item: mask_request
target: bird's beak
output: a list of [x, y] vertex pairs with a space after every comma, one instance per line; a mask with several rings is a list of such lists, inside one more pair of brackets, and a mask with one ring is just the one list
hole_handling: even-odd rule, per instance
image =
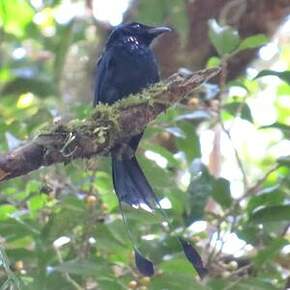
[[164, 26], [159, 26], [161, 27], [153, 27], [148, 29], [148, 33], [154, 37], [155, 37], [161, 34], [168, 32], [172, 32], [173, 30], [172, 28]]

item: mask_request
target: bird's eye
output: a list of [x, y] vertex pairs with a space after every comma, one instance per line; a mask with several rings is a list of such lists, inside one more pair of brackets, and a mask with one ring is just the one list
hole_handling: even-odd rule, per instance
[[135, 28], [141, 28], [141, 25], [137, 23], [132, 26]]

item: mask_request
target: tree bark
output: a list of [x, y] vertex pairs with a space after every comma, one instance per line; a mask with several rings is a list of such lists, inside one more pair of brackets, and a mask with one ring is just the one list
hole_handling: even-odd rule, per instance
[[[277, 30], [285, 18], [290, 12], [290, 0], [194, 0], [192, 1], [187, 1], [187, 10], [189, 25], [189, 31], [186, 44], [182, 47], [179, 43], [179, 37], [177, 33], [165, 35], [161, 41], [157, 43], [156, 50], [161, 66], [163, 76], [165, 77], [171, 74], [180, 67], [187, 67], [193, 70], [199, 69], [205, 66], [206, 61], [212, 56], [217, 55], [209, 41], [208, 34], [208, 20], [214, 18], [224, 23], [235, 27], [239, 32], [242, 38], [261, 33], [271, 37]], [[241, 52], [232, 59], [229, 65], [229, 78], [233, 78], [242, 73], [249, 64], [257, 55], [257, 49], [253, 49], [247, 51]]]
[[190, 76], [183, 76], [179, 74], [175, 74], [165, 81], [154, 86], [135, 96], [129, 97], [111, 106], [105, 105], [99, 105], [91, 117], [85, 120], [74, 120], [66, 124], [55, 124], [45, 132], [15, 150], [0, 156], [0, 182], [22, 175], [24, 175], [43, 166], [48, 166], [55, 163], [65, 162], [66, 163], [79, 158], [89, 158], [96, 155], [107, 154], [118, 144], [125, 143], [133, 136], [143, 131], [149, 122], [156, 118], [159, 114], [163, 112], [171, 105], [179, 101], [194, 89], [210, 78], [218, 74], [219, 68], [197, 71]]

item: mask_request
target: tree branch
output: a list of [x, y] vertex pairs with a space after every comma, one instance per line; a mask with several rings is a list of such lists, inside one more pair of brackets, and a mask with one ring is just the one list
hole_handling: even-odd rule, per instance
[[179, 101], [193, 90], [202, 84], [207, 80], [218, 74], [221, 69], [215, 68], [195, 72], [190, 76], [185, 76], [178, 74], [173, 75], [165, 81], [157, 84], [137, 95], [131, 96], [111, 106], [105, 105], [98, 105], [94, 113], [88, 119], [82, 120], [73, 120], [66, 124], [53, 124], [47, 131], [42, 133], [32, 140], [24, 144], [18, 148], [0, 156], [0, 182], [22, 175], [24, 175], [43, 166], [48, 166], [57, 163], [63, 162], [67, 163], [74, 159], [85, 158], [89, 158], [96, 155], [103, 155], [109, 153], [114, 146], [127, 141], [131, 137], [143, 131], [149, 122], [153, 120], [170, 106]]

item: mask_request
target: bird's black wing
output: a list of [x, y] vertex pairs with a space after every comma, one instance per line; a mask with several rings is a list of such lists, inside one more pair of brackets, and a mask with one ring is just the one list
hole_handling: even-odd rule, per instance
[[93, 104], [95, 106], [99, 103], [111, 103], [109, 100], [112, 98], [116, 98], [118, 94], [117, 90], [116, 89], [112, 84], [112, 78], [114, 74], [114, 61], [111, 53], [109, 52], [104, 52], [102, 56], [99, 59], [97, 63], [95, 79], [94, 101]]

